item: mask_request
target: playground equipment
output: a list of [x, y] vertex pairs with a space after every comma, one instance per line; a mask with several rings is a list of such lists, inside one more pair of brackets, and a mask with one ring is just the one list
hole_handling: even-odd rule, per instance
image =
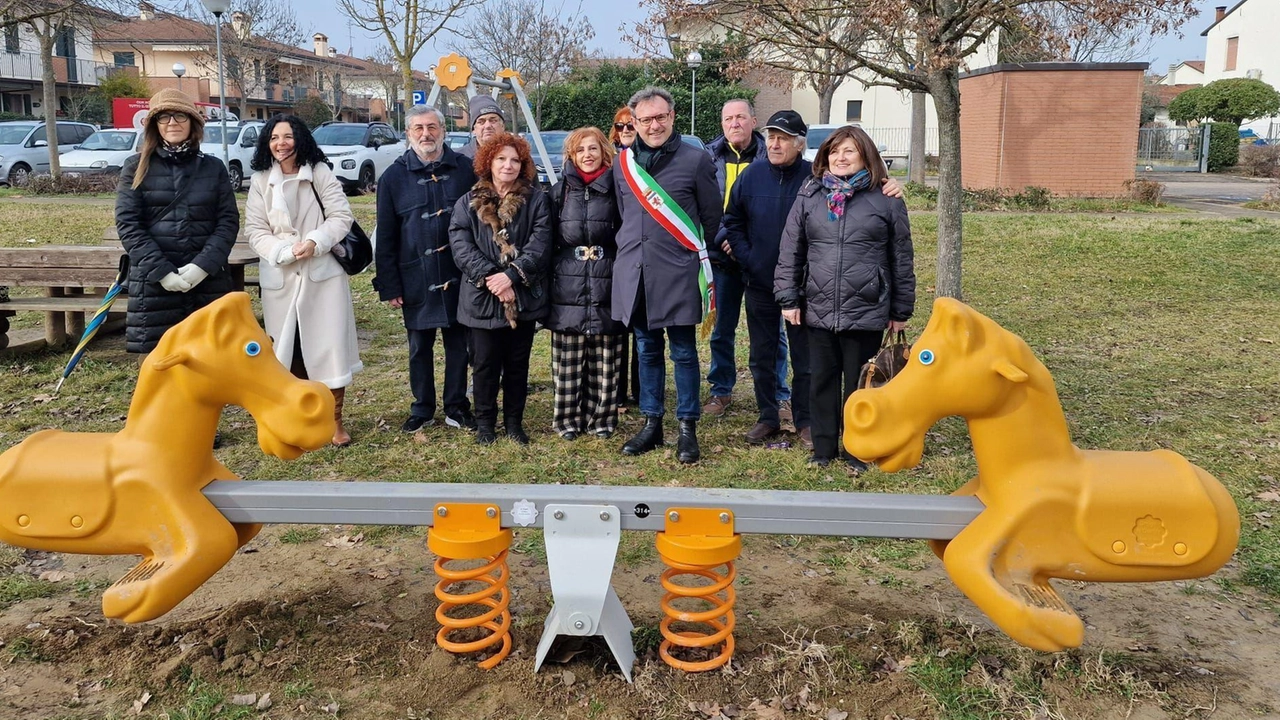
[[332, 395], [322, 384], [295, 379], [272, 355], [269, 336], [256, 323], [247, 293], [232, 293], [198, 311], [166, 333], [142, 366], [124, 429], [116, 433], [68, 433], [56, 430], [39, 431], [0, 456], [0, 540], [20, 547], [61, 552], [113, 555], [142, 555], [142, 562], [103, 593], [104, 615], [136, 623], [166, 614], [222, 567], [238, 549], [260, 532], [260, 523], [229, 523], [200, 493], [211, 480], [236, 480], [237, 476], [213, 458], [212, 447], [220, 411], [228, 403], [245, 407], [257, 422], [259, 447], [278, 458], [291, 459], [328, 444], [334, 428]]
[[953, 539], [930, 542], [957, 586], [1015, 641], [1035, 649], [1053, 651], [1079, 646], [1085, 626], [1048, 582], [1049, 578], [1102, 582], [1136, 582], [1192, 578], [1211, 574], [1229, 560], [1239, 540], [1239, 516], [1230, 494], [1215, 478], [1172, 451], [1128, 452], [1081, 450], [1073, 446], [1051, 375], [1023, 340], [957, 300], [940, 297], [905, 369], [884, 387], [856, 392], [845, 406], [846, 450], [890, 473], [916, 465], [922, 457], [925, 433], [938, 419], [955, 414], [966, 418], [980, 474], [954, 494], [977, 497], [987, 508]]
[[522, 89], [523, 80], [519, 72], [510, 68], [504, 68], [497, 72], [494, 80], [474, 78], [468, 59], [454, 52], [441, 57], [433, 70], [436, 80], [427, 98], [426, 105], [435, 106], [438, 100], [441, 88], [452, 91], [465, 89], [468, 100], [477, 94], [476, 86], [491, 88], [490, 93], [496, 100], [499, 93], [511, 95], [515, 100], [528, 126], [537, 153], [551, 186], [557, 182], [555, 172], [527, 98]]
[[[104, 594], [104, 613], [132, 623], [161, 616], [197, 588], [265, 523], [418, 525], [429, 527], [427, 546], [437, 555], [438, 643], [451, 653], [493, 652], [480, 666], [491, 669], [512, 650], [508, 555], [514, 526], [543, 528], [554, 603], [537, 650], [535, 672], [559, 636], [602, 636], [628, 679], [634, 659], [630, 620], [610, 582], [621, 530], [653, 531], [664, 564], [660, 656], [674, 667], [699, 672], [724, 665], [734, 653], [735, 567], [744, 533], [921, 538], [931, 540], [954, 582], [1012, 639], [1043, 651], [1080, 645], [1084, 627], [1049, 583], [1049, 578], [1134, 582], [1210, 575], [1230, 557], [1238, 541], [1239, 519], [1232, 499], [1215, 479], [1172, 452], [1130, 453], [1078, 450], [1071, 444], [1050, 374], [1020, 339], [957, 301], [941, 298], [905, 369], [883, 388], [856, 392], [845, 407], [847, 449], [891, 472], [915, 465], [922, 457], [924, 433], [938, 418], [954, 413], [968, 418], [980, 475], [951, 496], [612, 486], [236, 481], [209, 453], [218, 412], [225, 403], [242, 403], [258, 422], [260, 446], [285, 459], [327, 444], [333, 433], [331, 395], [317, 384], [293, 379], [275, 359], [243, 293], [216, 302], [169, 331], [143, 368], [126, 428], [115, 436], [43, 431], [0, 456], [0, 540], [27, 548], [96, 554], [142, 554], [144, 561]], [[680, 657], [689, 648], [707, 648], [711, 659], [693, 661]]]

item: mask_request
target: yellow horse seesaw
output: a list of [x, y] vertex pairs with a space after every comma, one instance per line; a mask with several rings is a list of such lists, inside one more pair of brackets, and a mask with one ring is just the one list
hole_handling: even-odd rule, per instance
[[915, 466], [922, 458], [925, 432], [941, 418], [959, 414], [967, 420], [979, 474], [953, 494], [977, 496], [987, 508], [950, 541], [930, 541], [956, 585], [1011, 638], [1028, 647], [1051, 652], [1082, 644], [1084, 625], [1051, 586], [1048, 578], [1101, 582], [1140, 582], [1202, 577], [1213, 573], [1232, 557], [1239, 538], [1239, 515], [1231, 496], [1215, 478], [1172, 451], [1128, 452], [1077, 449], [1072, 443], [1051, 375], [1023, 340], [957, 300], [940, 297], [906, 367], [884, 387], [854, 392], [844, 408], [846, 450], [890, 473]]
[[125, 426], [119, 433], [69, 433], [52, 429], [36, 433], [0, 456], [0, 541], [37, 550], [105, 555], [140, 554], [143, 561], [103, 593], [103, 614], [135, 623], [153, 619], [169, 611], [209, 578], [261, 529], [258, 524], [231, 524], [200, 492], [211, 481], [239, 479], [213, 457], [212, 446], [221, 410], [230, 403], [247, 408], [257, 423], [259, 445], [266, 453], [288, 460], [328, 444], [334, 431], [332, 394], [320, 383], [296, 379], [274, 358], [269, 338], [254, 318], [247, 293], [232, 293], [208, 305], [168, 331], [142, 365]]

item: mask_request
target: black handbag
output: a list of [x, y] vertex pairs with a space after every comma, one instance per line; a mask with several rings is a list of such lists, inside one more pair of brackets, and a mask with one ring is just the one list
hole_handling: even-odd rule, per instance
[[[373, 262], [373, 247], [369, 238], [357, 222], [353, 220], [351, 227], [345, 237], [337, 243], [331, 253], [348, 275], [355, 275], [360, 273]], [[323, 217], [325, 213], [324, 205], [314, 185], [311, 186], [313, 194], [321, 208]], [[339, 246], [345, 251], [341, 253], [336, 251]]]
[[898, 331], [895, 341], [892, 333], [886, 332], [881, 348], [873, 358], [862, 366], [858, 385], [858, 389], [868, 389], [881, 387], [888, 382], [904, 368], [910, 356], [911, 344], [907, 342], [905, 332]]

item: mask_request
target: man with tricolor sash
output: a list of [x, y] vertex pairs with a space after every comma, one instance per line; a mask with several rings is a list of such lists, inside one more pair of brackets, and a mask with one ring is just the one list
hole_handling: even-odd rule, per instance
[[701, 457], [695, 429], [701, 414], [699, 398], [701, 379], [696, 342], [698, 325], [709, 331], [715, 320], [713, 277], [706, 244], [715, 239], [724, 208], [713, 161], [707, 153], [684, 143], [675, 129], [676, 116], [672, 96], [661, 88], [647, 87], [634, 94], [629, 102], [638, 135], [636, 141], [621, 153], [614, 169], [622, 225], [618, 232], [613, 289], [613, 317], [634, 328], [640, 357], [640, 410], [646, 425], [621, 448], [624, 455], [640, 455], [663, 445], [666, 376], [664, 349], [669, 343], [676, 388], [676, 413], [678, 424], [677, 459], [683, 463], [695, 463]]

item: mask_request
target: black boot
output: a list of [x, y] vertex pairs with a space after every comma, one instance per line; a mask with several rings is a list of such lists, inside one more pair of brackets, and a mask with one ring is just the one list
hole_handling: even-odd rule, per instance
[[520, 419], [512, 418], [507, 418], [504, 423], [505, 427], [505, 431], [508, 438], [521, 445], [529, 445], [530, 440], [527, 434], [524, 430]]
[[698, 462], [700, 458], [700, 451], [696, 434], [696, 427], [697, 421], [692, 419], [679, 420], [679, 429], [677, 449], [677, 458], [679, 462], [688, 464]]
[[476, 431], [476, 443], [483, 445], [493, 445], [496, 441], [496, 436], [495, 427], [493, 421], [478, 421]]
[[650, 451], [664, 444], [663, 437], [662, 416], [646, 416], [644, 427], [623, 445], [622, 454], [632, 456], [640, 455]]

